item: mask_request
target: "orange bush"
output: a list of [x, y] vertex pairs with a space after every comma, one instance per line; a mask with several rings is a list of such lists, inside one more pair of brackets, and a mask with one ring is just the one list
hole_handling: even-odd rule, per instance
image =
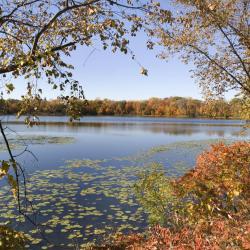
[[203, 153], [198, 157], [196, 167], [181, 178], [175, 182], [179, 196], [186, 200], [187, 211], [191, 213], [195, 220], [204, 217], [225, 216], [229, 218], [240, 216], [248, 211], [250, 204], [250, 143], [246, 142], [238, 142], [231, 145], [220, 144], [212, 145], [210, 150]]

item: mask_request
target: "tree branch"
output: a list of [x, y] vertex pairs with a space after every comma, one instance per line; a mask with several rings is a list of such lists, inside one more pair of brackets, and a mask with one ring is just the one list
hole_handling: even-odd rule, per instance
[[0, 27], [7, 21], [8, 21], [9, 18], [14, 15], [16, 11], [17, 11], [22, 7], [24, 7], [40, 1], [42, 0], [34, 0], [30, 2], [26, 2], [26, 4], [24, 0], [24, 2], [17, 5], [16, 8], [15, 8], [8, 14], [4, 16], [1, 16], [0, 19]]
[[37, 34], [34, 39], [33, 46], [31, 53], [31, 55], [35, 55], [34, 54], [37, 48], [40, 37], [44, 34], [43, 33], [47, 31], [50, 27], [60, 16], [69, 11], [75, 9], [83, 7], [86, 7], [91, 5], [100, 1], [101, 0], [92, 0], [92, 1], [81, 4], [69, 6], [56, 13], [50, 21], [46, 24], [43, 27]]
[[250, 80], [250, 74], [246, 67], [246, 66], [239, 54], [237, 52], [232, 42], [226, 33], [223, 29], [218, 23], [217, 25], [219, 29], [225, 37], [232, 49], [234, 54], [236, 55], [242, 65], [242, 66], [248, 77]]
[[16, 166], [17, 164], [10, 148], [10, 146], [6, 136], [4, 132], [3, 125], [2, 127], [2, 123], [0, 120], [0, 131], [2, 135], [8, 152], [10, 157], [11, 162], [13, 166], [13, 169], [15, 174], [17, 186], [17, 193], [18, 207], [19, 211], [21, 211], [20, 196], [19, 181], [19, 177], [17, 169], [17, 166], [14, 167], [14, 163]]
[[227, 74], [236, 82], [241, 86], [243, 90], [244, 90], [250, 94], [250, 88], [249, 88], [246, 86], [240, 81], [232, 74], [223, 66], [221, 65], [215, 60], [211, 57], [210, 56], [209, 54], [202, 50], [198, 48], [198, 47], [191, 44], [188, 44], [186, 45], [194, 49], [204, 56], [215, 65]]

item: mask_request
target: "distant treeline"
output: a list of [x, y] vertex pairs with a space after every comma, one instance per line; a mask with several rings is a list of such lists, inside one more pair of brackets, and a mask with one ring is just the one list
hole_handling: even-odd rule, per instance
[[[239, 118], [242, 104], [242, 99], [235, 98], [228, 102], [222, 99], [208, 102], [190, 98], [176, 97], [163, 98], [165, 99], [156, 98], [152, 98], [142, 101], [114, 101], [106, 99], [100, 100], [100, 99], [85, 101], [81, 100], [77, 101], [75, 108], [78, 110], [81, 116], [88, 115], [115, 115], [120, 116], [124, 115], [139, 116], [155, 116], [178, 117], [188, 117], [192, 118], [196, 117], [219, 118]], [[67, 105], [61, 99], [49, 100], [44, 99], [39, 103], [38, 112], [41, 115], [67, 115]], [[21, 104], [21, 100], [0, 100], [0, 114], [15, 114], [20, 110]]]

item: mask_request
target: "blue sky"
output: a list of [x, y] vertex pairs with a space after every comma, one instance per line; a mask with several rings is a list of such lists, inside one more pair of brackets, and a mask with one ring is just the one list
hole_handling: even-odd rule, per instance
[[75, 66], [75, 77], [80, 81], [82, 81], [85, 93], [87, 99], [99, 98], [120, 99], [146, 99], [153, 96], [158, 97], [177, 96], [177, 95], [200, 98], [200, 91], [194, 81], [190, 76], [189, 68], [178, 61], [176, 58], [169, 61], [169, 63], [163, 61], [156, 58], [156, 52], [154, 51], [147, 50], [143, 38], [138, 37], [130, 46], [136, 54], [136, 59], [143, 67], [147, 68], [149, 72], [148, 76], [144, 76], [140, 74], [141, 66], [128, 55], [124, 55], [120, 53], [115, 54], [110, 51], [103, 51], [97, 48], [88, 58], [88, 56], [94, 48], [82, 49], [73, 54], [71, 60]]
[[[82, 47], [77, 49], [67, 61], [71, 63], [75, 68], [73, 77], [81, 82], [87, 99], [106, 98], [116, 100], [122, 100], [147, 99], [151, 97], [158, 97], [181, 96], [197, 98], [201, 98], [200, 90], [197, 85], [191, 77], [190, 68], [182, 63], [176, 58], [172, 58], [167, 62], [156, 58], [156, 51], [147, 50], [144, 37], [139, 36], [130, 42], [130, 48], [135, 52], [136, 60], [132, 60], [130, 55], [125, 55], [119, 52], [113, 53], [109, 50], [103, 51], [100, 46], [92, 47]], [[54, 98], [58, 95], [58, 91], [54, 91], [46, 83], [46, 79], [38, 83], [43, 89], [43, 96], [47, 98]], [[16, 88], [11, 97], [18, 98], [25, 92], [25, 86], [22, 79], [16, 81]], [[147, 68], [149, 72], [148, 76], [144, 76], [140, 74], [141, 66], [135, 61], [138, 61], [143, 67]]]

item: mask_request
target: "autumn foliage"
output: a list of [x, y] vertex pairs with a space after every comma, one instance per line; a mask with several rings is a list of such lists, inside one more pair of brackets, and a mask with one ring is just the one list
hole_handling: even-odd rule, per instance
[[8, 226], [4, 225], [0, 225], [0, 250], [7, 250], [5, 249], [12, 250], [16, 250], [16, 249], [20, 250], [25, 249], [24, 247], [26, 239], [23, 233], [15, 231], [9, 228]]
[[131, 236], [121, 236], [117, 239], [119, 243], [102, 249], [113, 249], [154, 250], [166, 250], [170, 249], [179, 250], [187, 250], [191, 249], [200, 250], [209, 250], [232, 249], [250, 249], [249, 235], [250, 231], [249, 222], [231, 222], [223, 220], [215, 220], [209, 223], [201, 223], [194, 228], [186, 227], [177, 232], [173, 232], [169, 229], [157, 226], [150, 230], [147, 238], [141, 235]]
[[[162, 215], [168, 218], [172, 223], [171, 227], [164, 225], [155, 225], [144, 235], [118, 236], [114, 244], [102, 249], [127, 249], [150, 250], [157, 249], [161, 250], [170, 249], [180, 250], [193, 249], [199, 250], [208, 249], [250, 249], [250, 215], [249, 211], [250, 205], [250, 142], [238, 142], [231, 145], [226, 145], [222, 143], [212, 145], [210, 150], [203, 152], [197, 159], [196, 167], [179, 179], [171, 181], [172, 187], [175, 190], [174, 197], [179, 200], [179, 204], [175, 204], [172, 214], [166, 213]], [[167, 208], [169, 204], [165, 204]]]
[[196, 220], [202, 217], [207, 217], [205, 218], [221, 216], [231, 219], [236, 218], [247, 212], [250, 204], [250, 143], [244, 142], [237, 142], [237, 143], [227, 146], [221, 143], [212, 146], [210, 151], [205, 152], [198, 157], [195, 169], [191, 171], [175, 182], [178, 187], [177, 188], [181, 197], [189, 200], [188, 204], [192, 213], [192, 217]]
[[[111, 116], [115, 115], [120, 116], [124, 115], [127, 116], [155, 116], [178, 117], [187, 117], [191, 118], [198, 117], [221, 118], [227, 118], [232, 117], [237, 118], [241, 117], [241, 111], [244, 107], [243, 99], [235, 98], [230, 101], [227, 101], [223, 99], [211, 100], [208, 102], [190, 98], [178, 97], [171, 97], [167, 98], [151, 98], [147, 100], [127, 100], [115, 101], [107, 99], [99, 100], [101, 99], [91, 100], [80, 100], [74, 101], [73, 105], [70, 106], [71, 110], [65, 101], [61, 99], [51, 100], [40, 100], [36, 105], [36, 113], [43, 115], [66, 115], [71, 116], [76, 113], [81, 116], [88, 115], [94, 116], [97, 115]], [[17, 114], [23, 105], [23, 101], [17, 100], [0, 100], [0, 114]], [[27, 110], [22, 114], [30, 114], [32, 110]]]

